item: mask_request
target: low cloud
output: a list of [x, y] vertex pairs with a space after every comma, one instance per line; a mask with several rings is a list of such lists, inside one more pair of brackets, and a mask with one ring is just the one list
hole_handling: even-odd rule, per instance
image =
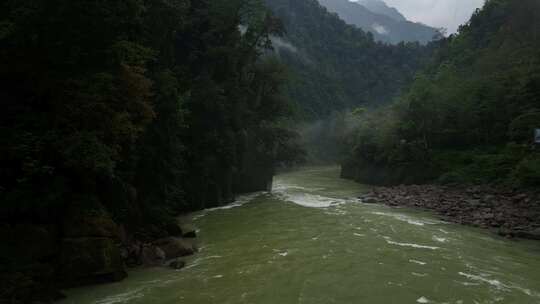
[[287, 50], [291, 52], [296, 53], [297, 52], [297, 48], [295, 46], [281, 38], [279, 37], [273, 36], [271, 37], [272, 45], [277, 52], [278, 52], [283, 49]]
[[376, 23], [372, 25], [373, 30], [377, 32], [378, 34], [385, 35], [389, 33], [389, 31], [383, 26]]

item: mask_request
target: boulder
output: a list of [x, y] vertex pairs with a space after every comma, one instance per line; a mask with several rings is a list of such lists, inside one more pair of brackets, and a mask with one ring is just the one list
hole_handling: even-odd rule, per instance
[[519, 238], [522, 238], [534, 240], [540, 240], [540, 228], [537, 228], [533, 230], [527, 230], [515, 231], [513, 235]]
[[146, 266], [156, 266], [163, 265], [166, 259], [166, 255], [164, 251], [159, 247], [152, 245], [146, 245], [142, 247], [140, 259], [142, 264]]
[[175, 259], [169, 263], [168, 266], [174, 269], [178, 270], [184, 268], [186, 263], [182, 260], [178, 259]]
[[165, 226], [165, 229], [170, 236], [179, 237], [183, 236], [184, 232], [181, 226], [177, 223], [170, 223]]
[[165, 254], [166, 259], [174, 259], [174, 258], [186, 256], [194, 254], [196, 252], [196, 248], [193, 243], [193, 242], [182, 238], [172, 237], [167, 237], [154, 242], [153, 245], [157, 246], [162, 249]]
[[477, 207], [481, 205], [481, 201], [478, 199], [469, 199], [465, 201], [467, 204], [473, 207]]
[[362, 198], [362, 203], [369, 204], [374, 204], [378, 203], [378, 200], [373, 197], [368, 197], [370, 196]]
[[182, 232], [182, 236], [185, 238], [195, 238], [196, 236], [196, 227], [191, 224], [182, 224], [181, 227]]
[[489, 213], [485, 212], [487, 213], [483, 213], [481, 217], [486, 220], [490, 220], [494, 218], [495, 217], [493, 213]]
[[138, 241], [136, 241], [132, 243], [124, 246], [121, 250], [121, 255], [125, 263], [128, 267], [133, 267], [138, 266], [143, 264], [142, 256], [143, 248], [143, 244]]
[[64, 217], [63, 230], [63, 234], [66, 238], [89, 237], [100, 237], [113, 238], [119, 240], [121, 239], [120, 232], [118, 227], [110, 215], [101, 204], [97, 200], [90, 197], [79, 203], [75, 204], [69, 208]]
[[83, 238], [67, 238], [62, 240], [59, 262], [59, 270], [60, 276], [67, 287], [87, 284], [111, 282], [118, 281], [126, 277], [124, 266], [119, 249], [112, 239], [103, 237], [85, 237]]

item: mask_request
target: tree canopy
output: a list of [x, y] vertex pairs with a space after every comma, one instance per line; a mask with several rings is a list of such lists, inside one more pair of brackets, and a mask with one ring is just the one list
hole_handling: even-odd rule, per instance
[[[533, 132], [540, 121], [540, 52], [540, 24], [537, 16], [540, 12], [540, 4], [536, 1], [489, 0], [482, 9], [475, 12], [469, 22], [461, 27], [458, 33], [442, 41], [428, 66], [418, 74], [409, 89], [391, 106], [374, 112], [362, 118], [361, 126], [350, 139], [348, 163], [375, 163], [391, 172], [397, 168], [411, 167], [425, 167], [426, 176], [417, 176], [421, 179], [438, 177], [444, 182], [506, 182], [531, 186], [540, 184], [540, 160], [537, 153], [531, 152]], [[395, 174], [392, 182], [415, 181], [414, 174], [397, 178]]]

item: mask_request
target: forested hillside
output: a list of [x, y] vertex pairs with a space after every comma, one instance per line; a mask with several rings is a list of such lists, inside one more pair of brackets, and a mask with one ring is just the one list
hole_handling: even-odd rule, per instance
[[286, 96], [297, 105], [297, 112], [302, 119], [315, 119], [326, 118], [331, 112], [368, 104], [379, 104], [391, 101], [412, 79], [414, 74], [430, 52], [430, 48], [424, 47], [417, 43], [403, 43], [393, 46], [376, 42], [372, 34], [347, 24], [336, 15], [330, 13], [315, 0], [265, 0], [266, 4], [284, 24], [285, 34], [278, 50], [279, 56], [289, 69], [290, 80], [286, 87]]
[[[261, 56], [270, 46], [270, 36], [280, 36], [282, 26], [258, 1], [228, 0], [183, 0], [39, 1], [1, 1], [0, 8], [0, 98], [2, 105], [0, 121], [0, 233], [3, 242], [0, 257], [0, 299], [9, 298], [11, 303], [54, 297], [54, 286], [113, 280], [123, 277], [123, 265], [116, 245], [119, 228], [133, 238], [146, 239], [167, 235], [167, 226], [178, 213], [231, 202], [236, 193], [268, 189], [276, 162], [294, 162], [302, 153], [292, 142], [294, 133], [281, 127], [279, 122], [291, 112], [280, 92], [285, 70], [277, 61]], [[241, 33], [240, 25], [248, 29]]]
[[395, 44], [402, 42], [419, 42], [423, 44], [442, 38], [442, 34], [436, 29], [423, 24], [407, 21], [397, 10], [389, 8], [382, 2], [374, 0], [366, 1], [354, 2], [347, 0], [319, 0], [320, 3], [330, 11], [337, 14], [347, 23], [372, 33], [376, 41]]
[[[386, 184], [430, 182], [453, 183], [500, 183], [520, 188], [540, 186], [540, 147], [532, 145], [532, 131], [540, 126], [540, 6], [539, 0], [489, 0], [456, 35], [424, 45], [418, 42], [384, 43], [368, 32], [347, 23], [314, 0], [9, 0], [0, 2], [0, 238], [0, 303], [47, 303], [60, 298], [59, 288], [123, 280], [127, 265], [169, 266], [177, 270], [186, 264], [177, 258], [197, 252], [197, 247], [190, 240], [198, 233], [194, 227], [183, 229], [177, 215], [233, 202], [238, 194], [269, 190], [277, 167], [291, 167], [306, 160], [301, 137], [329, 162], [339, 155], [345, 133], [342, 176], [365, 183]], [[319, 192], [290, 192], [315, 201], [304, 205], [331, 208], [337, 199]], [[402, 15], [374, 0], [365, 0], [366, 7], [381, 11], [380, 16], [400, 23]], [[266, 206], [290, 202], [285, 188], [278, 196], [263, 195]], [[269, 248], [259, 260], [268, 268], [268, 253], [284, 261], [289, 252]], [[240, 235], [259, 224], [259, 206], [255, 203], [257, 211], [247, 226], [235, 226]], [[223, 243], [260, 246], [260, 230], [238, 243]], [[298, 230], [287, 228], [285, 233], [298, 233], [300, 240], [313, 240]], [[329, 180], [310, 172], [307, 179], [333, 183]], [[267, 240], [284, 241], [279, 230]], [[300, 132], [290, 129], [290, 125], [310, 125]], [[243, 263], [242, 267], [265, 269], [258, 264]], [[287, 216], [282, 228], [297, 221]], [[264, 220], [281, 218], [282, 213], [274, 213]], [[288, 189], [309, 189], [290, 184]], [[412, 245], [386, 241], [387, 245]], [[320, 222], [308, 223], [318, 230]], [[273, 230], [275, 221], [263, 228]], [[226, 274], [222, 282], [233, 283]], [[220, 272], [210, 279], [222, 279]], [[290, 299], [298, 301], [296, 290]]]
[[349, 153], [343, 167], [343, 175], [360, 181], [374, 183], [409, 183], [433, 180], [449, 183], [505, 183], [517, 186], [540, 186], [540, 155], [532, 144], [534, 128], [540, 128], [540, 1], [490, 0], [472, 16], [470, 22], [462, 26], [458, 33], [444, 40], [428, 67], [418, 74], [412, 86], [391, 106], [359, 115], [356, 119], [360, 125], [347, 141]]

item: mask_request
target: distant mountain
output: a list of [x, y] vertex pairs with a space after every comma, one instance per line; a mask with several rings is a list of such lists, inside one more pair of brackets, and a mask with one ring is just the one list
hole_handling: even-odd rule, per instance
[[404, 22], [408, 21], [396, 8], [390, 7], [383, 1], [379, 0], [358, 0], [352, 2], [357, 2], [372, 12], [380, 15], [384, 15], [393, 19], [400, 22]]
[[430, 49], [415, 43], [389, 45], [376, 42], [373, 36], [354, 26], [347, 24], [335, 14], [330, 13], [315, 0], [265, 0], [266, 5], [282, 20], [286, 33], [284, 37], [271, 39], [279, 59], [288, 67], [290, 79], [285, 88], [285, 96], [295, 103], [300, 116], [307, 119], [319, 119], [327, 117], [335, 111], [354, 108], [359, 106], [376, 105], [389, 102], [406, 86], [411, 82], [415, 73], [430, 54]]
[[361, 0], [357, 2], [352, 2], [348, 0], [319, 0], [320, 4], [327, 8], [330, 12], [335, 13], [348, 24], [354, 25], [366, 31], [371, 32], [376, 40], [389, 43], [396, 44], [402, 41], [409, 42], [417, 41], [423, 44], [430, 42], [438, 35], [438, 30], [423, 24], [407, 21], [403, 15], [394, 8], [390, 8], [383, 2], [379, 0]]

